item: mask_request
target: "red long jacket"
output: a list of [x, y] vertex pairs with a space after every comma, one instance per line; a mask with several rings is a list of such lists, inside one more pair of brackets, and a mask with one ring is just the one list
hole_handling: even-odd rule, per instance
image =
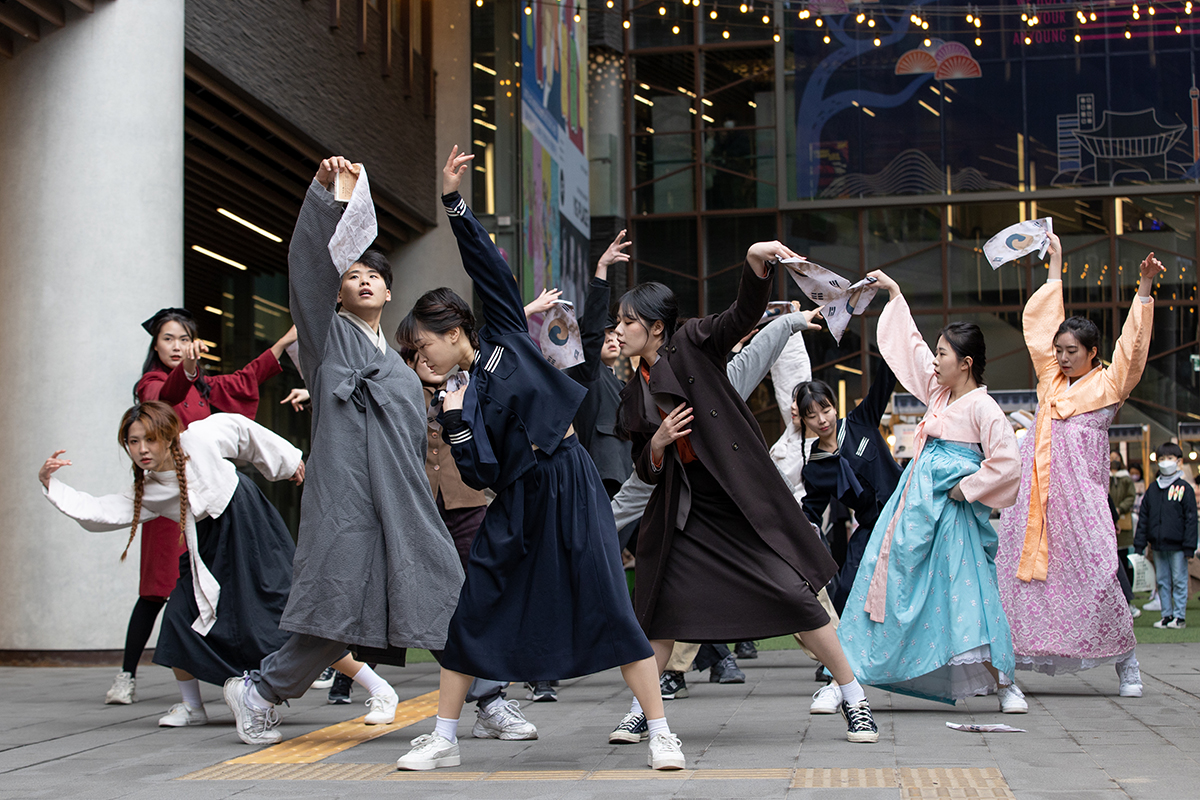
[[181, 363], [169, 373], [160, 369], [147, 371], [138, 382], [135, 392], [141, 401], [160, 400], [173, 406], [185, 428], [196, 420], [203, 419], [216, 412], [237, 413], [254, 420], [259, 402], [259, 385], [269, 378], [280, 373], [283, 368], [269, 349], [240, 370], [230, 374], [205, 376], [211, 392], [206, 400], [192, 382], [187, 379]]

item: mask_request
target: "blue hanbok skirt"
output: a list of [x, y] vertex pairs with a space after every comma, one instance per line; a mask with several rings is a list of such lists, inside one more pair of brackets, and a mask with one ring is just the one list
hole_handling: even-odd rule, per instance
[[[977, 471], [983, 456], [967, 445], [930, 438], [915, 461], [909, 464], [883, 512], [865, 552], [837, 633], [858, 682], [894, 692], [953, 704], [958, 698], [991, 693], [999, 687], [985, 663], [993, 664], [1007, 684], [1015, 668], [1011, 631], [1000, 601], [995, 562], [998, 538], [989, 520], [991, 509], [982, 504], [951, 501], [949, 493], [961, 480]], [[890, 549], [884, 621], [874, 623], [864, 608], [871, 579], [877, 565], [887, 524], [898, 513]], [[909, 492], [901, 509], [901, 498], [906, 484]]]

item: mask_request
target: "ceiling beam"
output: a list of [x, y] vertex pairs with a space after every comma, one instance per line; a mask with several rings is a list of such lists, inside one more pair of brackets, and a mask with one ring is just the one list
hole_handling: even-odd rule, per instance
[[94, 10], [94, 0], [67, 0], [70, 2], [76, 7], [88, 13], [92, 13]]
[[39, 41], [40, 35], [38, 22], [36, 16], [22, 7], [10, 5], [0, 5], [0, 22], [25, 38], [34, 41]]
[[232, 165], [203, 151], [198, 145], [185, 142], [185, 159], [189, 159], [202, 168], [222, 177], [234, 186], [269, 203], [292, 217], [298, 215], [300, 205], [298, 201], [283, 196], [258, 182], [247, 177]]
[[191, 119], [185, 119], [185, 134], [189, 135], [267, 181], [285, 190], [289, 195], [303, 197], [308, 184], [301, 184], [280, 171], [267, 168], [266, 163], [250, 154], [216, 132]]
[[310, 180], [315, 173], [315, 169], [294, 159], [243, 125], [188, 91], [185, 95], [185, 107], [193, 111], [218, 127], [234, 136], [301, 179]]
[[65, 15], [63, 7], [52, 0], [16, 0], [22, 5], [36, 14], [42, 19], [59, 28], [65, 27], [66, 22]]

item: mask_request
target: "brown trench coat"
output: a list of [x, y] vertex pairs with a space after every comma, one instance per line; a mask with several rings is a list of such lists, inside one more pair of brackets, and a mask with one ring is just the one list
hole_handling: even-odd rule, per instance
[[[757, 324], [766, 308], [774, 282], [774, 271], [760, 279], [747, 263], [743, 268], [737, 301], [726, 311], [686, 322], [659, 351], [659, 357], [650, 371], [649, 387], [637, 372], [621, 392], [621, 417], [632, 439], [635, 467], [640, 478], [655, 487], [643, 516], [639, 534], [634, 595], [635, 614], [645, 630], [652, 620], [675, 530], [686, 517], [687, 504], [681, 463], [673, 447], [667, 452], [661, 472], [652, 470], [650, 440], [662, 422], [651, 396], [670, 395], [670, 408], [686, 401], [695, 411], [689, 439], [698, 457], [734, 501], [763, 541], [797, 571], [816, 594], [837, 573], [837, 565], [808, 521], [773, 461], [756, 418], [728, 381], [725, 361], [732, 347]], [[696, 586], [698, 597], [709, 587]]]

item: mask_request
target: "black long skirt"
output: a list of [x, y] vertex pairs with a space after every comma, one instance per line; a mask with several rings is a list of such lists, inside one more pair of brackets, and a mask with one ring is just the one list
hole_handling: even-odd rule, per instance
[[685, 466], [691, 492], [691, 507], [685, 527], [674, 532], [652, 621], [646, 627], [650, 639], [673, 639], [687, 642], [722, 643], [760, 639], [822, 628], [830, 619], [811, 588], [793, 567], [757, 534], [736, 503], [698, 460]]
[[473, 676], [500, 681], [558, 680], [585, 675], [650, 657], [653, 651], [635, 618], [621, 562], [611, 504], [594, 464], [575, 436], [563, 441], [552, 456], [538, 450], [536, 466], [503, 490], [489, 507], [470, 551], [465, 580], [441, 660], [442, 666]]
[[221, 517], [204, 519], [196, 522], [199, 555], [220, 585], [216, 623], [206, 636], [198, 633], [190, 627], [199, 615], [187, 552], [180, 559], [180, 579], [169, 596], [153, 661], [158, 664], [185, 670], [203, 682], [220, 685], [229, 678], [258, 667], [262, 658], [283, 646], [291, 634], [278, 628], [290, 592], [295, 545], [280, 515], [249, 477], [238, 473], [239, 485]]

